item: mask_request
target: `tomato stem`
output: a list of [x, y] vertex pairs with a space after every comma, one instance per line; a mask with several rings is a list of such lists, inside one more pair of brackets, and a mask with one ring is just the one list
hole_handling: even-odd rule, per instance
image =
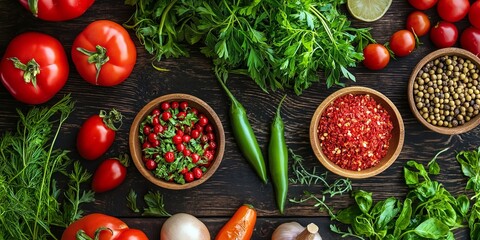
[[[105, 110], [101, 110], [99, 114], [99, 115], [103, 120], [104, 124], [111, 129], [115, 131], [116, 131], [120, 128], [122, 124], [122, 120], [123, 116], [119, 111], [113, 108], [107, 113]], [[115, 125], [118, 123], [118, 126]]]
[[96, 85], [98, 85], [98, 79], [102, 66], [109, 61], [109, 58], [107, 54], [107, 50], [104, 46], [96, 45], [96, 51], [90, 51], [83, 48], [78, 47], [77, 50], [78, 51], [88, 56], [88, 63], [92, 64], [94, 63], [95, 64], [96, 72]]
[[32, 12], [35, 17], [38, 17], [38, 0], [28, 0], [28, 4], [31, 12]]
[[24, 71], [23, 77], [25, 82], [28, 83], [32, 83], [35, 88], [37, 86], [36, 82], [37, 82], [36, 76], [41, 73], [40, 72], [40, 67], [38, 63], [36, 62], [34, 58], [33, 58], [25, 64], [21, 62], [18, 58], [14, 57], [10, 58], [7, 59], [10, 60], [13, 62], [15, 68], [19, 69], [23, 71]]

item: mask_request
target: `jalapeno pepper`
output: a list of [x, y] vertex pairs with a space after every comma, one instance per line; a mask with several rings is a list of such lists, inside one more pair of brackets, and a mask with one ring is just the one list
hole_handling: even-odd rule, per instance
[[266, 167], [263, 156], [254, 133], [252, 128], [247, 117], [245, 109], [243, 106], [233, 95], [227, 88], [219, 75], [218, 71], [216, 71], [217, 77], [223, 89], [224, 89], [231, 101], [230, 114], [230, 118], [233, 134], [239, 148], [244, 156], [253, 167], [263, 182], [266, 183], [267, 181], [267, 176]]
[[281, 106], [286, 96], [286, 94], [280, 102], [277, 108], [276, 114], [271, 125], [271, 133], [268, 151], [269, 155], [269, 162], [270, 172], [274, 189], [276, 196], [276, 200], [277, 206], [281, 214], [283, 214], [288, 190], [288, 152], [284, 134], [284, 124], [282, 119], [280, 113]]

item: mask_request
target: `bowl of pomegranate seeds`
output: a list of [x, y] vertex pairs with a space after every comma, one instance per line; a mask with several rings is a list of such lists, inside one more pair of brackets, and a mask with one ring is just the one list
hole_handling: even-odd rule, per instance
[[346, 87], [335, 92], [326, 98], [317, 108], [312, 118], [310, 126], [310, 142], [315, 155], [324, 166], [332, 172], [343, 177], [359, 179], [375, 176], [389, 167], [396, 159], [400, 153], [404, 142], [404, 127], [403, 120], [397, 108], [388, 98], [378, 91], [364, 87]]
[[212, 108], [202, 100], [194, 96], [186, 94], [170, 94], [156, 98], [144, 106], [139, 112], [135, 118], [130, 129], [129, 140], [130, 149], [133, 161], [140, 173], [151, 182], [161, 187], [177, 190], [192, 188], [204, 182], [212, 176], [222, 161], [225, 145], [224, 129], [219, 118]]

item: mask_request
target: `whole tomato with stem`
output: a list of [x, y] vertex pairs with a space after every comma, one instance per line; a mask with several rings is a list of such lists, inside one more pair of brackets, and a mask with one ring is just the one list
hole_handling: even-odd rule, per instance
[[392, 35], [390, 39], [389, 46], [395, 55], [395, 56], [402, 57], [409, 55], [415, 48], [416, 44], [416, 40], [413, 33], [411, 31], [407, 30], [399, 30]]
[[469, 0], [439, 0], [437, 7], [437, 11], [440, 17], [444, 20], [452, 23], [457, 22], [461, 20], [465, 17], [466, 17], [469, 11], [470, 5], [470, 4]]
[[415, 34], [420, 37], [426, 35], [430, 29], [430, 25], [431, 25], [430, 21], [427, 15], [421, 11], [415, 11], [411, 13], [410, 13], [408, 17], [407, 18], [406, 28], [411, 31]]
[[127, 168], [129, 164], [129, 159], [128, 155], [124, 155], [117, 158], [109, 158], [103, 161], [98, 167], [95, 172], [93, 176], [92, 183], [92, 190], [98, 193], [109, 191], [117, 187], [125, 180], [127, 173]]
[[115, 138], [116, 132], [121, 125], [123, 115], [115, 109], [113, 109], [108, 113], [102, 109], [99, 114], [94, 115], [88, 118], [82, 125], [77, 136], [77, 149], [79, 153], [84, 159], [91, 160], [97, 159], [107, 151], [113, 143]]
[[76, 1], [68, 0], [19, 0], [22, 6], [23, 6], [33, 14], [34, 16], [47, 21], [64, 21], [76, 18], [82, 15], [91, 7], [95, 0], [74, 0]]
[[51, 99], [56, 93], [62, 89], [68, 79], [69, 69], [68, 60], [62, 44], [58, 40], [51, 36], [43, 33], [33, 32], [26, 32], [17, 36], [10, 42], [0, 63], [0, 78], [2, 83], [15, 99], [24, 103], [31, 104], [39, 104], [44, 103]]
[[460, 44], [462, 48], [469, 51], [478, 56], [480, 56], [480, 29], [470, 26], [463, 31], [460, 38]]
[[471, 24], [472, 25], [478, 29], [480, 29], [480, 1], [477, 0], [477, 1], [472, 4], [469, 11], [468, 17]]
[[458, 31], [456, 26], [452, 23], [444, 21], [441, 21], [438, 23], [431, 29], [430, 34], [430, 38], [434, 45], [438, 48], [445, 48], [453, 46], [456, 42], [458, 38]]
[[62, 234], [61, 240], [89, 239], [104, 240], [148, 240], [148, 238], [142, 230], [128, 228], [128, 225], [121, 220], [112, 216], [99, 213], [92, 213], [81, 218], [69, 225]]
[[369, 44], [364, 48], [363, 52], [364, 58], [363, 63], [368, 69], [375, 70], [379, 70], [385, 68], [388, 64], [390, 60], [390, 54], [385, 46], [382, 45], [377, 43], [371, 43], [373, 44]]
[[88, 25], [76, 38], [73, 43], [71, 53], [73, 62], [80, 75], [88, 82], [95, 85], [106, 86], [113, 86], [122, 83], [131, 73], [136, 62], [137, 55], [135, 46], [133, 41], [130, 37], [128, 32], [120, 25], [110, 20], [97, 20]]
[[419, 10], [426, 10], [431, 8], [439, 1], [437, 0], [408, 0], [409, 3], [415, 8]]

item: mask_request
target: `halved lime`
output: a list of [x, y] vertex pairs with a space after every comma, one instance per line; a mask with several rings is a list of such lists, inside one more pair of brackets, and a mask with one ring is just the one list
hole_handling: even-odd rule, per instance
[[347, 6], [352, 16], [360, 20], [367, 22], [371, 22], [375, 21], [379, 19], [386, 13], [390, 6], [393, 0], [347, 0]]

